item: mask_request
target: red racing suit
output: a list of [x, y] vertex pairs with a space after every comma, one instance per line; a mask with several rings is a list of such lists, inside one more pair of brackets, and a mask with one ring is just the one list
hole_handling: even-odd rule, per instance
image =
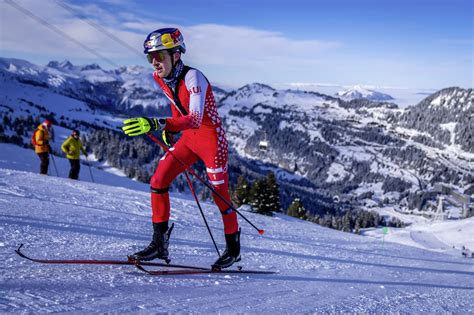
[[[195, 69], [185, 66], [176, 85], [176, 91], [172, 90], [156, 73], [152, 75], [171, 103], [172, 118], [166, 118], [166, 125], [165, 130], [172, 132], [182, 132], [182, 136], [174, 146], [170, 148], [174, 155], [188, 166], [190, 166], [200, 159], [204, 162], [210, 182], [218, 193], [230, 203], [230, 198], [228, 190], [228, 145], [222, 123], [218, 113], [211, 85], [201, 72]], [[152, 219], [153, 223], [168, 221], [170, 216], [170, 205], [168, 189], [171, 182], [186, 169], [171, 155], [167, 153], [160, 160], [159, 164], [150, 181], [151, 191]], [[217, 195], [213, 193], [214, 200], [222, 215], [225, 235], [235, 233], [238, 229], [237, 214], [223, 201]]]

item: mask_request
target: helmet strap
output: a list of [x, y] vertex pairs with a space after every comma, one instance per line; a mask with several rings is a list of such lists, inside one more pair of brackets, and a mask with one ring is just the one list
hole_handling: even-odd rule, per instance
[[171, 58], [172, 62], [172, 69], [174, 70], [175, 67], [179, 59], [177, 60], [175, 60], [174, 55], [177, 51], [173, 50], [174, 51], [170, 51]]
[[171, 58], [172, 66], [170, 73], [168, 76], [169, 77], [170, 77], [174, 74], [177, 62], [179, 61], [179, 59], [175, 61], [174, 59], [174, 55], [176, 51], [172, 51], [168, 50], [168, 54], [169, 53]]

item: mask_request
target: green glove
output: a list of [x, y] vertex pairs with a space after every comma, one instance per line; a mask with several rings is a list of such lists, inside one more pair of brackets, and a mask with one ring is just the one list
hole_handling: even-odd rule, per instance
[[133, 118], [122, 121], [125, 126], [121, 127], [125, 134], [129, 136], [136, 136], [153, 131], [157, 130], [161, 130], [165, 128], [166, 123], [165, 119], [160, 118], [162, 119], [143, 117], [138, 118]]
[[165, 144], [169, 147], [171, 147], [174, 143], [174, 139], [173, 134], [165, 130], [163, 130], [162, 133], [162, 139]]

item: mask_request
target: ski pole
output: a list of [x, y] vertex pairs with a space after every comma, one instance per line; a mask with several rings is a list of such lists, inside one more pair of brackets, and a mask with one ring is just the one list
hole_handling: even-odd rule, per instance
[[60, 177], [60, 175], [59, 175], [57, 167], [55, 161], [54, 156], [52, 153], [50, 154], [52, 159], [53, 165], [55, 169], [57, 176]]
[[197, 204], [201, 214], [206, 226], [213, 243], [215, 248], [217, 252], [219, 257], [221, 257], [220, 253], [212, 233], [205, 216], [198, 199], [195, 191], [191, 182], [187, 171], [185, 169], [185, 175], [189, 186]]
[[203, 179], [197, 174], [185, 163], [175, 156], [173, 152], [168, 149], [164, 144], [150, 133], [147, 133], [148, 136], [161, 147], [169, 154], [175, 159], [183, 166], [196, 178], [207, 187], [227, 205], [244, 219], [248, 223], [257, 230], [260, 235], [264, 235], [264, 230], [257, 227], [239, 211], [228, 201], [219, 193], [209, 183]]
[[[90, 164], [88, 163], [87, 163], [89, 170], [91, 179], [93, 183], [95, 183], [92, 173]], [[86, 157], [86, 161], [89, 161], [87, 159], [87, 155]]]

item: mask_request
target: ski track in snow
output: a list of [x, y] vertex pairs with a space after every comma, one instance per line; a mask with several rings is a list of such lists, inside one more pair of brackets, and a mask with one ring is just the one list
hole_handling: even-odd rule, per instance
[[[151, 236], [149, 193], [140, 191], [54, 177], [48, 177], [26, 172], [0, 169], [0, 252], [2, 259], [0, 266], [0, 312], [43, 313], [47, 312], [184, 313], [409, 313], [465, 313], [474, 312], [472, 301], [474, 293], [474, 269], [473, 260], [386, 242], [383, 247], [380, 241], [324, 228], [314, 224], [280, 215], [269, 217], [243, 212], [253, 221], [267, 231], [262, 238], [241, 219], [243, 261], [239, 263], [246, 269], [277, 270], [277, 275], [223, 275], [217, 274], [207, 275], [149, 276], [130, 266], [48, 265], [30, 262], [16, 255], [14, 251], [21, 243], [25, 243], [24, 252], [33, 257], [58, 259], [63, 258], [125, 259], [127, 255], [147, 245]], [[172, 195], [172, 220], [175, 224], [170, 247], [172, 263], [207, 266], [215, 260], [216, 253], [191, 196]], [[221, 219], [214, 204], [202, 203], [217, 242], [222, 249], [224, 241]]]
[[421, 231], [410, 231], [410, 236], [415, 242], [420, 243], [426, 248], [430, 248], [434, 250], [443, 250], [445, 251], [450, 249], [448, 245], [440, 241], [435, 235]]

